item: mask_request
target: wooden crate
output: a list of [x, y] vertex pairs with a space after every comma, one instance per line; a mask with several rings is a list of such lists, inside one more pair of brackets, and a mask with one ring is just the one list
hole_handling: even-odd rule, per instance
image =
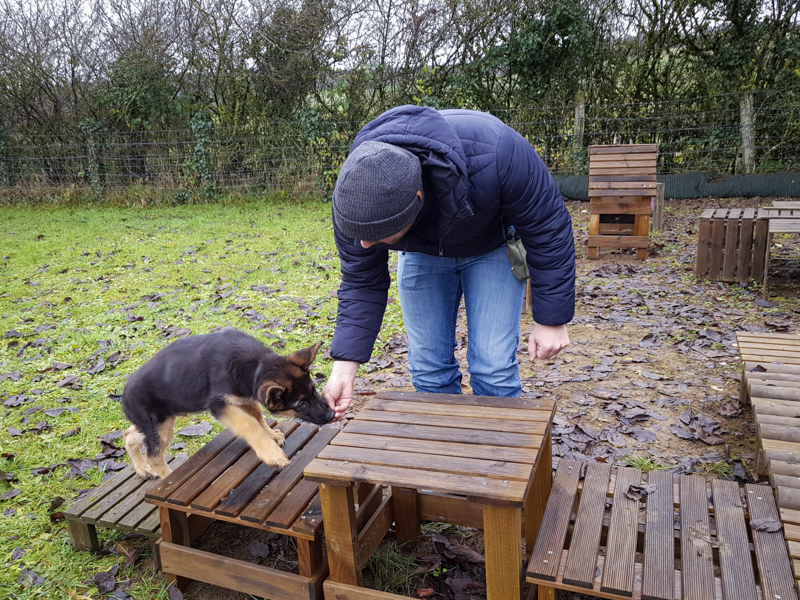
[[708, 209], [701, 215], [698, 236], [696, 264], [696, 277], [715, 281], [744, 282], [753, 279], [759, 281], [763, 279], [766, 246], [768, 235], [768, 220], [756, 217], [755, 208], [742, 209]]
[[[589, 188], [590, 208], [589, 235], [587, 256], [590, 260], [598, 258], [600, 248], [637, 248], [637, 258], [643, 260], [647, 258], [653, 198], [657, 193], [656, 173], [658, 144], [639, 144], [635, 145], [618, 145], [590, 146]], [[603, 222], [601, 218], [609, 215], [618, 216], [615, 222]]]

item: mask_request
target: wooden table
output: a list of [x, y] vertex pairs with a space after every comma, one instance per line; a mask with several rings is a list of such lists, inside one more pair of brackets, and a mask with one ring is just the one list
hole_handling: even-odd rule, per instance
[[[418, 537], [420, 520], [438, 521], [484, 529], [488, 600], [520, 600], [521, 593], [523, 533], [531, 550], [539, 528], [551, 486], [551, 429], [556, 403], [551, 400], [398, 392], [382, 392], [367, 404], [334, 440], [304, 469], [305, 479], [319, 483], [331, 579], [324, 586], [327, 600], [392, 598], [391, 594], [379, 593], [362, 588], [361, 570], [394, 522], [397, 541], [402, 544]], [[390, 492], [362, 528], [355, 512], [354, 483], [392, 486]]]
[[[158, 506], [162, 539], [159, 543], [161, 566], [169, 581], [183, 588], [193, 579], [274, 600], [311, 600], [322, 598], [321, 584], [327, 575], [327, 564], [323, 557], [321, 535], [322, 516], [317, 484], [302, 479], [303, 470], [340, 430], [333, 428], [322, 428], [306, 423], [268, 421], [269, 426], [282, 430], [286, 437], [284, 450], [291, 461], [289, 466], [280, 471], [261, 462], [244, 440], [225, 430], [179, 467], [165, 480], [150, 487], [145, 496], [147, 502]], [[289, 573], [191, 548], [191, 542], [214, 520], [228, 521], [239, 525], [290, 536], [296, 540], [300, 575]]]

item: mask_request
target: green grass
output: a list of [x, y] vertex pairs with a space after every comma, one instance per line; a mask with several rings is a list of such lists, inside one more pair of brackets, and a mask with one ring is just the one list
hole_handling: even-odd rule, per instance
[[373, 589], [406, 596], [412, 596], [414, 580], [420, 576], [413, 574], [418, 565], [414, 558], [401, 552], [396, 541], [392, 540], [385, 540], [371, 557], [366, 567], [370, 575], [371, 585]]
[[733, 471], [733, 467], [727, 462], [723, 460], [709, 463], [700, 466], [703, 472], [709, 474], [713, 474], [720, 478], [728, 478], [732, 477]]
[[642, 454], [633, 454], [623, 457], [629, 467], [636, 468], [646, 472], [649, 471], [662, 470], [668, 468], [668, 466], [655, 461], [650, 457]]
[[[20, 495], [0, 502], [0, 516], [0, 598], [61, 598], [98, 592], [88, 580], [93, 574], [125, 561], [122, 556], [73, 552], [64, 521], [50, 522], [48, 507], [57, 495], [70, 501], [80, 489], [99, 485], [104, 474], [90, 470], [88, 479], [67, 477], [68, 467], [59, 467], [49, 478], [31, 474], [32, 468], [63, 464], [68, 458], [93, 458], [102, 450], [97, 436], [128, 427], [119, 403], [109, 399], [110, 393], [121, 393], [126, 377], [168, 342], [165, 338], [170, 327], [190, 329], [195, 335], [231, 325], [252, 333], [284, 354], [322, 340], [327, 349], [335, 323], [339, 265], [332, 234], [329, 203], [280, 200], [159, 208], [114, 208], [34, 207], [0, 208], [0, 375], [20, 371], [20, 380], [0, 380], [0, 402], [23, 392], [34, 401], [15, 408], [0, 407], [0, 453], [16, 456], [0, 459], [0, 469], [19, 480], [10, 484], [0, 478], [0, 493], [20, 488]], [[137, 566], [120, 572], [118, 579], [132, 579], [131, 594], [138, 598], [166, 598], [162, 579]], [[403, 330], [399, 302], [390, 303], [377, 347]], [[118, 350], [127, 359], [93, 376], [84, 371], [96, 362], [101, 339], [108, 348], [105, 358]], [[23, 589], [17, 582], [22, 564], [45, 578], [45, 584]], [[77, 407], [79, 411], [50, 418], [38, 411], [21, 424], [27, 408]], [[222, 428], [215, 422], [212, 434], [199, 438], [175, 438], [193, 453]], [[8, 427], [26, 429], [45, 419], [53, 429], [12, 438]], [[57, 388], [56, 383], [70, 373], [85, 382], [79, 389]], [[103, 547], [112, 549], [121, 534], [98, 528]], [[319, 353], [314, 372], [327, 376], [332, 363]], [[179, 428], [202, 419], [213, 421], [208, 414], [179, 419]], [[27, 552], [21, 561], [10, 561], [10, 555], [18, 546]], [[53, 360], [73, 366], [60, 372], [52, 369]], [[269, 293], [252, 290], [252, 285], [266, 285], [278, 292]], [[257, 312], [258, 327], [246, 317]], [[67, 431], [79, 428], [79, 434], [63, 438]], [[25, 337], [8, 337], [13, 329]], [[141, 297], [159, 294], [155, 302]], [[56, 400], [71, 397], [67, 404]]]

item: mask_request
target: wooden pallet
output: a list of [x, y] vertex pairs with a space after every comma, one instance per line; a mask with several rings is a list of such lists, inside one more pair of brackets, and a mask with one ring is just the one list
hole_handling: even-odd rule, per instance
[[[149, 537], [154, 542], [160, 532], [160, 522], [157, 509], [144, 501], [145, 492], [153, 485], [153, 480], [142, 480], [136, 475], [131, 466], [127, 466], [101, 485], [91, 490], [68, 508], [64, 512], [74, 549], [79, 550], [90, 549], [96, 551], [100, 550], [96, 532], [97, 526], [128, 532], [136, 533]], [[174, 469], [184, 463], [189, 457], [185, 454], [181, 454], [176, 457], [166, 456], [168, 464]]]
[[[656, 169], [658, 144], [639, 144], [635, 145], [616, 145], [590, 146], [589, 188], [590, 210], [588, 249], [587, 258], [597, 259], [600, 247], [619, 248], [637, 248], [637, 258], [643, 260], [647, 257], [652, 206], [652, 198], [657, 195]], [[610, 215], [631, 216], [634, 223], [603, 223], [601, 217]]]
[[[695, 600], [758, 600], [765, 599], [797, 600], [797, 591], [782, 533], [751, 530], [747, 523], [762, 518], [777, 519], [779, 515], [769, 486], [748, 484], [741, 489], [735, 482], [718, 480], [707, 482], [702, 476], [678, 476], [670, 472], [658, 471], [642, 474], [640, 470], [622, 467], [613, 472], [611, 465], [560, 460], [540, 531], [528, 565], [527, 580], [538, 585], [539, 600], [554, 599], [554, 589], [562, 589], [604, 598], [629, 598], [649, 600], [670, 600], [684, 598]], [[626, 495], [631, 485], [653, 485], [652, 491], [640, 502]], [[614, 480], [612, 495], [608, 491], [612, 476]]]
[[[244, 440], [225, 430], [174, 471], [168, 479], [151, 486], [145, 496], [147, 501], [158, 507], [161, 524], [162, 540], [159, 544], [162, 569], [169, 580], [183, 589], [192, 579], [275, 600], [313, 599], [322, 597], [322, 582], [327, 575], [327, 561], [323, 558], [321, 534], [322, 512], [317, 484], [303, 480], [303, 470], [339, 431], [334, 428], [320, 428], [313, 424], [284, 421], [274, 426], [287, 436], [283, 448], [291, 463], [280, 471], [261, 462]], [[190, 548], [192, 539], [216, 519], [243, 526], [290, 536], [296, 539], [301, 574], [297, 575]]]
[[755, 469], [760, 475], [768, 476], [774, 490], [784, 528], [784, 533], [792, 553], [796, 576], [800, 576], [796, 560], [800, 560], [799, 544], [800, 540], [800, 335], [737, 332], [737, 341], [743, 366], [740, 390], [740, 402], [751, 404], [757, 428]]
[[744, 282], [753, 279], [761, 281], [763, 277], [765, 254], [768, 235], [768, 220], [756, 217], [754, 208], [742, 209], [708, 209], [701, 214], [699, 226], [696, 261], [696, 277], [716, 281]]

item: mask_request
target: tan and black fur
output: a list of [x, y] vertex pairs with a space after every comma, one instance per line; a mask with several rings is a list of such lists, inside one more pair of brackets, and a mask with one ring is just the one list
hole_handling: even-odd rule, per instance
[[294, 416], [318, 424], [328, 423], [335, 413], [318, 394], [310, 376], [310, 367], [322, 342], [287, 356], [278, 355], [255, 338], [239, 330], [228, 328], [215, 333], [192, 336], [175, 341], [158, 352], [128, 379], [122, 397], [123, 412], [133, 425], [124, 432], [125, 445], [136, 472], [142, 478], [167, 476], [171, 471], [164, 458], [164, 453], [172, 442], [176, 417], [187, 414], [208, 411], [220, 422], [246, 441], [264, 463], [281, 468], [290, 463], [280, 447], [284, 442], [283, 432], [267, 427], [260, 407], [264, 406], [274, 415]]

